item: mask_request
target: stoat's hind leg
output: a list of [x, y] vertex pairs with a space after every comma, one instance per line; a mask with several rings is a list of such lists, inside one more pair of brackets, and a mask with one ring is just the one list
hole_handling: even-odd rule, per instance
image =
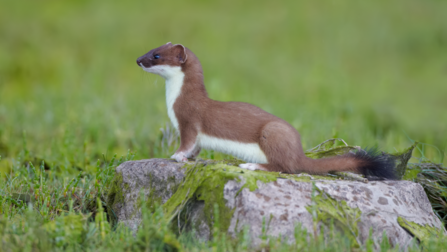
[[282, 121], [274, 121], [267, 123], [263, 128], [259, 140], [260, 149], [265, 153], [269, 164], [263, 164], [263, 166], [266, 170], [274, 172], [291, 173], [296, 173], [300, 171], [304, 171], [302, 165], [302, 158], [306, 158], [302, 149], [299, 134], [293, 127]]
[[239, 167], [244, 169], [253, 170], [260, 170], [267, 171], [267, 169], [262, 166], [264, 165], [253, 163], [246, 163], [244, 164], [240, 164]]

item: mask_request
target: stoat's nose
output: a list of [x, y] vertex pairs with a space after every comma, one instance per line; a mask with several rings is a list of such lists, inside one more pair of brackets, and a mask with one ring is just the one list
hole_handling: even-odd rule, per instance
[[141, 67], [145, 65], [144, 63], [146, 63], [147, 66], [148, 61], [146, 55], [142, 55], [144, 56], [140, 56], [137, 60], [138, 61], [136, 61], [139, 66]]
[[140, 67], [144, 67], [146, 68], [151, 66], [151, 63], [148, 56], [147, 55], [147, 54], [144, 55], [139, 57], [136, 61], [136, 62]]

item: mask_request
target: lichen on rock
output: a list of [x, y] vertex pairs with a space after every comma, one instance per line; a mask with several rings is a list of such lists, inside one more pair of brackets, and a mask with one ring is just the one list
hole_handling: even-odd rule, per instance
[[438, 238], [443, 236], [444, 235], [441, 229], [431, 226], [427, 224], [423, 225], [410, 221], [401, 216], [400, 215], [397, 219], [398, 223], [406, 230], [409, 232], [419, 240], [423, 245], [428, 243], [428, 242], [436, 237]]
[[[312, 203], [305, 207], [313, 217], [313, 221], [316, 223], [320, 222], [324, 223], [326, 227], [335, 228], [340, 231], [350, 239], [352, 246], [356, 247], [360, 247], [360, 243], [358, 239], [359, 234], [358, 225], [362, 212], [357, 208], [352, 208], [348, 206], [346, 201], [340, 200], [338, 201], [322, 190], [321, 190], [313, 184], [312, 199]], [[318, 195], [313, 194], [318, 191]]]
[[128, 189], [128, 185], [124, 184], [122, 174], [118, 173], [116, 173], [112, 181], [108, 190], [107, 201], [107, 213], [108, 215], [112, 225], [115, 225], [117, 220], [115, 218], [111, 218], [109, 217], [114, 216], [116, 215], [112, 212], [115, 207], [115, 209], [117, 208], [124, 204], [125, 199], [124, 196], [124, 189]]

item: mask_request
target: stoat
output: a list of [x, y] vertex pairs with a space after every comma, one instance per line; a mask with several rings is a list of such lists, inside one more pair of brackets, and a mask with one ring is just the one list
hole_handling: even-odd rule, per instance
[[396, 179], [393, 159], [362, 150], [344, 155], [314, 160], [305, 156], [302, 146], [299, 133], [287, 122], [251, 104], [240, 102], [221, 102], [210, 99], [205, 88], [202, 67], [197, 57], [187, 48], [180, 44], [171, 44], [170, 42], [150, 51], [137, 59], [137, 63], [141, 68], [150, 73], [158, 74], [166, 80], [166, 100], [168, 115], [173, 125], [180, 133], [180, 146], [172, 157], [178, 162], [185, 162], [190, 158], [196, 157], [203, 148], [217, 151], [232, 155], [248, 163], [238, 165], [244, 169], [273, 171], [287, 173], [296, 173], [305, 172], [311, 174], [324, 174], [329, 172], [348, 171], [384, 179]]

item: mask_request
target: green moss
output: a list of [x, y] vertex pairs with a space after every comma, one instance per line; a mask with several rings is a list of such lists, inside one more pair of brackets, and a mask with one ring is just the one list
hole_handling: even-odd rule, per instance
[[411, 171], [407, 170], [407, 166], [408, 162], [412, 156], [412, 153], [414, 149], [417, 145], [419, 143], [415, 142], [413, 145], [402, 151], [397, 153], [391, 154], [394, 158], [396, 163], [396, 168], [395, 168], [398, 174], [399, 178], [402, 178], [406, 180], [410, 180], [416, 178], [418, 172]]
[[[319, 189], [314, 185], [313, 190], [312, 204], [305, 208], [312, 214], [314, 223], [314, 228], [316, 228], [316, 224], [320, 222], [324, 223], [327, 227], [331, 227], [332, 225], [339, 230], [350, 239], [352, 246], [356, 247], [360, 246], [359, 242], [357, 238], [359, 234], [358, 228], [358, 224], [361, 215], [361, 211], [357, 208], [352, 208], [347, 205], [346, 201], [340, 201], [336, 200], [327, 194], [323, 191]], [[316, 190], [318, 191], [319, 195], [314, 195]], [[316, 233], [316, 230], [313, 232]]]
[[[109, 217], [114, 216], [116, 215], [112, 212], [115, 207], [116, 204], [122, 204], [124, 201], [124, 196], [123, 187], [124, 185], [124, 190], [128, 189], [128, 185], [123, 183], [123, 179], [122, 174], [117, 172], [114, 177], [110, 185], [108, 194], [107, 199], [107, 213]], [[111, 223], [113, 226], [116, 222], [116, 220], [111, 218]]]
[[428, 225], [429, 224], [423, 225], [421, 225], [414, 222], [409, 221], [404, 218], [400, 216], [397, 219], [399, 225], [405, 229], [418, 239], [422, 244], [423, 245], [428, 243], [429, 241], [442, 236], [443, 232], [442, 230]]
[[405, 171], [404, 176], [403, 175], [402, 179], [411, 181], [415, 181], [417, 178], [418, 174], [422, 172], [422, 170], [419, 166], [415, 165], [409, 167], [407, 167]]

